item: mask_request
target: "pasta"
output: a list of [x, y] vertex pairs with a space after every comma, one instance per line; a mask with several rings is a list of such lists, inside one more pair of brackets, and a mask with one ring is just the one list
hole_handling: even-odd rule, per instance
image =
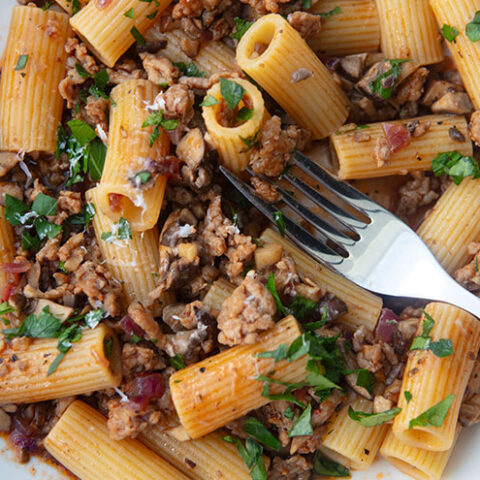
[[[182, 424], [191, 438], [196, 439], [201, 437], [254, 409], [266, 404], [269, 400], [261, 395], [263, 383], [254, 378], [259, 375], [264, 375], [272, 370], [272, 360], [259, 358], [255, 354], [268, 350], [273, 350], [283, 343], [290, 344], [301, 334], [299, 327], [294, 318], [290, 316], [277, 323], [274, 329], [263, 334], [257, 344], [239, 346], [232, 348], [176, 373], [170, 379], [170, 387], [174, 404]], [[284, 361], [275, 365], [275, 378], [288, 382], [298, 382], [304, 379], [306, 359], [302, 357], [292, 362]]]
[[72, 14], [79, 7], [83, 7], [90, 0], [78, 0], [78, 5], [77, 5], [74, 10], [74, 1], [72, 0], [56, 0], [56, 3], [62, 7], [67, 13]]
[[[0, 266], [12, 262], [14, 254], [14, 238], [12, 228], [11, 226], [5, 218], [5, 210], [3, 206], [0, 206]], [[15, 280], [14, 276], [5, 271], [3, 268], [0, 268], [0, 300], [3, 301], [7, 300], [9, 296]]]
[[227, 471], [231, 480], [249, 480], [250, 476], [247, 468], [234, 445], [223, 440], [227, 432], [215, 432], [196, 440], [178, 441], [167, 432], [163, 431], [159, 428], [153, 428], [139, 436], [139, 440], [160, 456], [164, 458], [175, 467], [194, 480], [220, 480]]
[[66, 53], [64, 47], [70, 32], [67, 15], [49, 10], [45, 12], [40, 8], [20, 6], [13, 7], [8, 39], [3, 58], [0, 85], [0, 104], [2, 105], [0, 119], [0, 149], [25, 152], [43, 151], [49, 153], [55, 152], [57, 140], [56, 133], [62, 115], [63, 101], [58, 91], [58, 84], [65, 74]]
[[[428, 126], [427, 132], [418, 137], [412, 137], [410, 143], [399, 151], [392, 153], [388, 163], [381, 165], [377, 162], [373, 155], [377, 140], [385, 135], [383, 123], [371, 124], [366, 129], [334, 134], [330, 137], [335, 151], [338, 164], [338, 176], [342, 179], [356, 179], [403, 174], [416, 170], [430, 170], [434, 157], [440, 153], [455, 150], [467, 156], [472, 154], [472, 144], [468, 137], [467, 122], [463, 116], [432, 115], [413, 119], [392, 122], [393, 125], [402, 125], [416, 121]], [[451, 138], [448, 133], [449, 129], [455, 127], [464, 135], [464, 141], [460, 142]], [[359, 141], [359, 132], [364, 135]]]
[[454, 60], [466, 89], [475, 108], [480, 108], [479, 78], [476, 72], [480, 64], [480, 46], [468, 38], [465, 32], [467, 23], [472, 21], [475, 13], [480, 7], [478, 0], [460, 0], [453, 2], [446, 0], [430, 0], [430, 4], [440, 28], [444, 25], [454, 26], [458, 33], [454, 43], [447, 42], [447, 45]]
[[165, 156], [169, 149], [170, 144], [167, 134], [163, 128], [157, 127], [159, 134], [152, 146], [148, 145], [155, 126], [142, 127], [151, 112], [147, 107], [152, 104], [160, 90], [153, 83], [143, 80], [134, 80], [120, 84], [112, 90], [112, 98], [116, 105], [111, 110], [111, 124], [105, 165], [98, 189], [98, 208], [117, 223], [122, 216], [128, 221], [134, 231], [143, 231], [151, 229], [156, 224], [161, 207], [166, 184], [166, 177], [151, 172], [151, 163]]
[[[394, 420], [392, 431], [398, 440], [409, 446], [437, 452], [449, 450], [454, 443], [457, 420], [462, 399], [480, 344], [480, 326], [475, 317], [453, 306], [439, 303], [431, 303], [426, 306], [425, 312], [435, 321], [431, 334], [432, 340], [449, 339], [453, 347], [453, 354], [444, 357], [435, 355], [431, 350], [419, 350], [409, 357], [406, 367], [401, 390], [410, 392], [412, 399], [408, 402], [402, 393], [399, 398], [399, 406], [402, 410]], [[453, 401], [441, 426], [410, 423], [416, 418], [429, 409], [450, 396], [454, 395]], [[420, 325], [416, 335], [421, 335], [423, 326]]]
[[[349, 406], [346, 406], [334, 416], [328, 426], [327, 432], [320, 447], [320, 451], [332, 459], [340, 463], [359, 470], [365, 470], [371, 465], [384, 439], [388, 429], [388, 425], [383, 425], [368, 428], [358, 424], [348, 416], [348, 410]], [[372, 402], [365, 399], [357, 399], [350, 406], [356, 410], [369, 413], [372, 411]]]
[[379, 0], [376, 3], [380, 19], [381, 33], [381, 48], [386, 58], [409, 58], [422, 65], [437, 63], [443, 60], [443, 54], [434, 16], [428, 2], [422, 0], [394, 1]]
[[313, 260], [287, 240], [277, 233], [270, 229], [266, 229], [260, 238], [261, 242], [266, 243], [277, 243], [282, 245], [285, 251], [290, 254], [294, 258], [300, 272], [304, 275], [310, 277], [343, 300], [347, 304], [348, 312], [341, 317], [341, 321], [353, 325], [358, 326], [363, 325], [366, 329], [371, 331], [375, 329], [382, 305], [382, 299], [368, 292], [357, 286]]
[[215, 281], [209, 289], [202, 301], [213, 314], [218, 315], [221, 309], [223, 303], [233, 292], [235, 287], [228, 282], [222, 279], [220, 279]]
[[[6, 373], [2, 378], [0, 386], [0, 404], [41, 402], [47, 400], [82, 394], [87, 394], [100, 389], [117, 387], [121, 381], [121, 357], [120, 346], [116, 337], [112, 330], [104, 325], [100, 325], [95, 330], [85, 330], [80, 341], [72, 344], [71, 349], [53, 373], [46, 378], [51, 364], [59, 353], [57, 349], [58, 339], [35, 339], [25, 348], [7, 348], [0, 353]], [[105, 348], [110, 342], [109, 353]]]
[[[320, 31], [307, 37], [307, 42], [316, 53], [324, 55], [346, 55], [377, 51], [380, 44], [380, 24], [375, 1], [369, 0], [324, 0], [313, 4], [311, 11], [317, 14], [327, 14], [331, 12], [337, 12], [322, 21], [322, 27]], [[342, 34], [340, 38], [338, 34], [340, 30]]]
[[224, 123], [223, 111], [227, 108], [222, 98], [220, 83], [215, 84], [206, 94], [216, 99], [218, 103], [216, 105], [203, 107], [203, 116], [207, 130], [213, 144], [218, 152], [223, 164], [233, 171], [241, 171], [245, 169], [249, 162], [249, 147], [248, 140], [255, 137], [262, 126], [268, 114], [265, 109], [263, 99], [259, 90], [251, 83], [245, 80], [236, 80], [235, 83], [242, 86], [245, 90], [244, 98], [238, 106], [239, 110], [248, 104], [250, 109], [253, 109], [253, 113], [250, 119], [233, 126]]
[[452, 453], [457, 438], [458, 438], [461, 428], [458, 423], [456, 430], [454, 442], [449, 450], [438, 452], [423, 450], [406, 445], [400, 442], [390, 429], [380, 449], [380, 453], [384, 458], [398, 469], [408, 475], [418, 480], [440, 480], [443, 472]]
[[[100, 477], [106, 480], [122, 478], [128, 478], [134, 480], [149, 480], [153, 479], [170, 480], [188, 480], [188, 477], [183, 474], [139, 442], [133, 439], [127, 439], [117, 442], [109, 437], [105, 418], [93, 408], [78, 400], [71, 404], [45, 439], [45, 447], [52, 456], [66, 466], [82, 480], [93, 480]], [[121, 461], [115, 460], [121, 457]]]
[[[243, 36], [238, 46], [236, 56], [238, 65], [266, 90], [299, 124], [311, 130], [314, 138], [323, 138], [337, 129], [347, 118], [347, 102], [344, 94], [334, 81], [330, 74], [293, 28], [280, 15], [267, 15], [258, 20]], [[256, 54], [255, 47], [258, 43], [264, 45], [265, 49], [261, 55]]]
[[[99, 59], [109, 67], [113, 67], [121, 55], [136, 41], [145, 42], [142, 35], [153, 23], [156, 17], [161, 15], [163, 11], [170, 4], [172, 0], [162, 0], [147, 2], [139, 2], [135, 0], [114, 0], [109, 3], [92, 1], [71, 19], [70, 23], [77, 35], [83, 40]], [[123, 15], [133, 7], [133, 17]], [[96, 21], [92, 22], [93, 17]]]
[[459, 186], [453, 184], [449, 186], [432, 210], [426, 217], [418, 229], [417, 233], [427, 245], [440, 263], [451, 274], [468, 260], [469, 254], [465, 246], [479, 239], [480, 235], [478, 216], [478, 209], [480, 182], [476, 180], [464, 180]]
[[[156, 278], [159, 266], [158, 239], [158, 233], [155, 228], [142, 232], [132, 232], [132, 238], [126, 240], [116, 239], [112, 242], [101, 239], [102, 235], [113, 231], [113, 222], [98, 209], [93, 220], [93, 224], [102, 255], [116, 280], [122, 284], [127, 302], [130, 303], [136, 300], [144, 304], [149, 300], [148, 294], [156, 287]], [[154, 306], [154, 311], [159, 312], [163, 306], [172, 302], [173, 295], [165, 292], [158, 300]], [[86, 200], [98, 206], [98, 189], [92, 189], [86, 193]]]

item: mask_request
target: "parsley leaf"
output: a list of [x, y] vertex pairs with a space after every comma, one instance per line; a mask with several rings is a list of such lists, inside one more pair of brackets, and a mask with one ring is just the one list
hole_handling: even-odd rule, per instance
[[437, 356], [440, 357], [446, 357], [453, 354], [453, 348], [452, 343], [450, 339], [443, 339], [443, 338], [436, 342], [432, 342], [430, 346], [431, 351]]
[[252, 480], [267, 480], [267, 473], [262, 455], [263, 451], [263, 447], [256, 442], [252, 438], [247, 438], [244, 446], [240, 439], [229, 436], [225, 436], [223, 440], [236, 445], [237, 449], [248, 468], [249, 469]]
[[376, 384], [376, 378], [374, 374], [370, 371], [366, 369], [360, 368], [362, 369], [348, 370], [343, 373], [346, 375], [357, 374], [356, 383], [357, 386], [364, 388], [370, 393], [372, 393]]
[[160, 126], [165, 130], [175, 130], [178, 126], [178, 121], [173, 119], [164, 119], [163, 112], [162, 110], [158, 110], [153, 112], [147, 116], [146, 120], [142, 123], [142, 129], [151, 126], [155, 126], [155, 127], [149, 138], [149, 144], [151, 148], [160, 135]]
[[62, 325], [62, 321], [51, 314], [48, 305], [40, 313], [38, 316], [34, 314], [27, 316], [21, 325], [16, 328], [2, 330], [2, 332], [9, 340], [15, 337], [44, 338], [55, 338], [59, 336]]
[[90, 328], [93, 329], [99, 324], [105, 313], [103, 309], [99, 308], [100, 309], [91, 310], [85, 314], [84, 320], [86, 325]]
[[75, 68], [77, 72], [81, 77], [86, 78], [90, 78], [91, 76], [89, 72], [79, 63], [78, 62], [75, 64]]
[[455, 398], [455, 394], [451, 394], [444, 399], [433, 406], [415, 418], [411, 419], [409, 423], [409, 429], [416, 427], [438, 427], [442, 426], [444, 420]]
[[444, 24], [441, 29], [444, 38], [450, 43], [454, 42], [455, 38], [459, 35], [459, 32], [455, 26], [451, 26], [447, 24]]
[[136, 173], [131, 179], [132, 183], [138, 188], [142, 185], [146, 184], [152, 177], [152, 173], [149, 171], [143, 171]]
[[124, 13], [124, 16], [128, 18], [133, 19], [134, 17], [134, 11], [133, 7], [131, 8]]
[[317, 307], [317, 303], [305, 297], [299, 295], [295, 295], [293, 299], [288, 308], [292, 313], [296, 319], [302, 319], [312, 314]]
[[453, 354], [453, 348], [451, 340], [447, 339], [441, 339], [436, 342], [432, 342], [432, 339], [429, 335], [435, 323], [434, 319], [425, 311], [423, 309], [424, 318], [421, 336], [415, 337], [412, 342], [410, 350], [431, 350], [436, 355], [440, 357], [445, 357]]
[[218, 104], [219, 102], [216, 98], [210, 95], [206, 95], [203, 100], [200, 104], [200, 106], [205, 107], [209, 107]]
[[73, 135], [80, 145], [84, 146], [94, 139], [96, 135], [95, 131], [86, 123], [81, 120], [77, 119], [73, 119], [68, 122], [67, 123]]
[[395, 83], [397, 79], [400, 75], [402, 70], [401, 64], [402, 64], [411, 60], [405, 59], [398, 59], [394, 60], [387, 60], [391, 67], [389, 70], [384, 73], [377, 76], [374, 81], [369, 84], [370, 88], [373, 94], [377, 95], [384, 99], [389, 99], [392, 95], [393, 91], [395, 87]]
[[58, 225], [49, 222], [43, 218], [37, 218], [34, 223], [39, 239], [42, 240], [45, 238], [51, 239], [55, 237], [60, 233], [62, 229], [62, 225]]
[[244, 137], [240, 136], [241, 141], [246, 145], [247, 149], [242, 151], [241, 153], [244, 153], [249, 151], [253, 148], [257, 147], [259, 142], [258, 140], [258, 136], [261, 130], [257, 130], [255, 134], [248, 137]]
[[272, 358], [275, 362], [276, 363], [287, 358], [287, 345], [283, 342], [278, 348], [272, 351], [264, 351], [257, 354], [257, 357], [262, 358]]
[[238, 112], [236, 116], [236, 120], [239, 124], [240, 123], [244, 122], [252, 118], [254, 110], [246, 107], [242, 107]]
[[146, 43], [145, 39], [135, 26], [131, 26], [133, 27], [130, 30], [131, 35], [132, 35], [135, 40], [139, 45], [144, 46], [146, 45]]
[[359, 411], [355, 411], [350, 405], [349, 407], [348, 414], [350, 418], [361, 425], [365, 427], [373, 427], [390, 421], [397, 415], [401, 412], [401, 408], [397, 407], [383, 412], [375, 413], [367, 413]]
[[15, 69], [15, 71], [23, 70], [25, 67], [27, 63], [28, 59], [28, 55], [24, 54], [19, 56]]
[[106, 232], [101, 233], [101, 239], [108, 243], [112, 243], [116, 239], [123, 240], [127, 240], [132, 239], [132, 235], [130, 223], [124, 218], [122, 216], [118, 222], [113, 224], [112, 231]]
[[432, 167], [434, 175], [437, 176], [444, 174], [449, 175], [450, 177], [456, 185], [460, 184], [463, 178], [471, 176], [474, 179], [480, 178], [480, 169], [477, 161], [474, 157], [468, 156], [464, 156], [457, 151], [451, 151], [438, 154], [432, 161]]
[[234, 18], [235, 26], [235, 30], [236, 31], [231, 34], [231, 38], [235, 39], [240, 40], [246, 32], [253, 24], [254, 22], [247, 21], [241, 18], [237, 17]]
[[180, 354], [176, 354], [176, 355], [170, 358], [169, 359], [170, 364], [178, 370], [180, 370], [186, 367], [186, 364], [184, 359], [182, 355]]
[[5, 198], [5, 219], [13, 226], [19, 226], [24, 224], [27, 216], [29, 217], [30, 215], [26, 215], [29, 211], [29, 207], [25, 203], [10, 195], [6, 193]]
[[302, 413], [294, 423], [288, 433], [288, 437], [302, 436], [309, 435], [313, 434], [313, 428], [311, 424], [311, 419], [312, 407], [309, 403]]
[[282, 236], [285, 236], [285, 225], [282, 212], [277, 210], [278, 211], [273, 212], [273, 217], [276, 224], [278, 228], [279, 232]]
[[245, 423], [245, 429], [246, 433], [247, 433], [266, 446], [276, 451], [281, 450], [282, 446], [281, 442], [259, 421], [253, 417], [248, 417]]
[[412, 397], [412, 396], [411, 392], [407, 391], [404, 391], [404, 396], [407, 404], [411, 401]]
[[275, 273], [271, 272], [268, 278], [266, 283], [266, 287], [270, 292], [274, 298], [277, 305], [277, 309], [284, 315], [288, 314], [288, 311], [283, 304], [276, 289], [275, 282], [274, 274]]
[[40, 247], [41, 241], [39, 237], [35, 235], [30, 234], [28, 231], [24, 230], [22, 233], [21, 238], [21, 245], [23, 250], [38, 251]]
[[283, 412], [282, 415], [286, 418], [290, 420], [294, 419], [295, 413], [291, 407], [287, 407]]
[[9, 305], [8, 301], [4, 301], [4, 302], [0, 304], [0, 315], [4, 315], [15, 311], [17, 310]]
[[205, 72], [200, 71], [193, 61], [189, 61], [191, 62], [187, 65], [183, 62], [175, 62], [172, 64], [176, 67], [184, 74], [188, 77], [204, 77], [206, 76]]
[[32, 210], [39, 215], [49, 216], [56, 215], [58, 210], [58, 201], [55, 199], [40, 192], [36, 197], [32, 205]]
[[323, 456], [320, 451], [316, 451], [313, 460], [315, 473], [322, 476], [335, 477], [346, 477], [350, 476], [350, 472], [347, 468], [340, 464]]
[[473, 42], [477, 42], [480, 38], [480, 10], [475, 12], [474, 19], [466, 25], [466, 29], [465, 32], [468, 38]]
[[220, 78], [220, 91], [223, 98], [231, 110], [234, 110], [242, 99], [246, 92], [244, 88], [239, 84], [233, 81], [229, 80], [225, 78]]
[[341, 13], [341, 9], [340, 6], [337, 6], [328, 12], [319, 14], [322, 18], [326, 19], [334, 15], [340, 14]]
[[87, 228], [90, 222], [94, 217], [96, 213], [96, 209], [94, 203], [88, 203], [83, 206], [81, 212], [73, 215], [68, 218], [65, 222], [74, 225], [83, 225]]
[[109, 76], [106, 69], [102, 69], [94, 75], [94, 85], [89, 88], [88, 92], [93, 95], [97, 99], [101, 97], [107, 99], [111, 98], [106, 94], [105, 90], [107, 86], [109, 80]]

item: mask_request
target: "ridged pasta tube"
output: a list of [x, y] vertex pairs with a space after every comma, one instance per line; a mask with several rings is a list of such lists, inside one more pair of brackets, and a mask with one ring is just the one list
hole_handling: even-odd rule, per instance
[[[331, 74], [298, 33], [281, 15], [271, 14], [260, 18], [248, 29], [238, 44], [236, 58], [239, 66], [268, 92], [298, 124], [310, 130], [316, 139], [323, 138], [334, 131], [343, 124], [348, 114], [348, 101], [343, 91], [335, 82]], [[258, 46], [264, 46], [265, 50], [258, 55]]]
[[0, 149], [25, 152], [40, 151], [51, 153], [55, 152], [57, 140], [57, 129], [62, 116], [63, 100], [58, 90], [58, 86], [65, 74], [66, 53], [64, 47], [70, 32], [68, 17], [65, 13], [28, 6], [15, 6], [12, 10], [9, 32], [2, 64], [2, 73], [0, 81]]
[[205, 296], [202, 301], [203, 304], [208, 307], [209, 310], [213, 315], [217, 316], [221, 309], [223, 303], [233, 292], [235, 288], [233, 285], [223, 278], [220, 278], [213, 282]]
[[[5, 218], [5, 211], [4, 207], [0, 205], [0, 266], [4, 264], [12, 262], [15, 253], [13, 229], [10, 224]], [[6, 272], [0, 267], [0, 301], [4, 301], [8, 299], [11, 289], [13, 285], [14, 277]]]

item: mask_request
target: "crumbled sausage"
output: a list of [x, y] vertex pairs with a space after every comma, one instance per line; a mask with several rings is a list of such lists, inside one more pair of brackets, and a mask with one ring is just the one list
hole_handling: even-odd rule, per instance
[[303, 38], [307, 38], [312, 35], [319, 33], [321, 29], [321, 17], [317, 15], [306, 12], [300, 11], [296, 11], [289, 14], [287, 18], [289, 23], [298, 31]]
[[378, 167], [382, 167], [388, 163], [390, 159], [391, 153], [390, 147], [388, 143], [387, 138], [383, 136], [379, 136], [376, 140], [374, 149], [372, 153], [373, 159]]

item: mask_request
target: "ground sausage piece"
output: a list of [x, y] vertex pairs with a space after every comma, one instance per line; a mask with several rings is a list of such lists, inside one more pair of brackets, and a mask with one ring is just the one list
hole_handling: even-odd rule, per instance
[[274, 324], [273, 316], [276, 314], [276, 306], [275, 301], [272, 295], [265, 286], [255, 279], [253, 272], [249, 272], [243, 281], [224, 302], [218, 317], [218, 326], [221, 331], [219, 335], [219, 342], [231, 346], [241, 344], [254, 344], [258, 339], [258, 332], [272, 328]]
[[166, 364], [159, 355], [155, 353], [152, 349], [126, 343], [123, 345], [122, 354], [122, 368], [124, 377], [128, 377], [155, 370], [159, 370], [165, 368]]
[[480, 110], [477, 110], [472, 114], [469, 125], [469, 132], [470, 138], [474, 141], [477, 146], [480, 146]]
[[177, 118], [184, 124], [188, 124], [193, 117], [194, 113], [193, 107], [194, 99], [194, 94], [184, 85], [176, 84], [169, 88], [162, 96], [165, 104], [164, 113], [167, 118]]
[[388, 142], [386, 137], [381, 136], [377, 138], [374, 149], [372, 153], [373, 158], [379, 168], [384, 166], [390, 160], [391, 152]]
[[272, 465], [269, 471], [268, 478], [270, 480], [309, 480], [311, 477], [311, 473], [312, 465], [308, 462], [306, 458], [300, 455], [295, 455], [286, 459], [276, 456], [273, 460]]
[[438, 198], [439, 194], [434, 190], [435, 184], [439, 184], [436, 180], [422, 172], [411, 172], [413, 179], [400, 187], [399, 192], [400, 196], [395, 213], [398, 215], [403, 217], [413, 215], [420, 207], [428, 205]]
[[288, 17], [288, 21], [300, 34], [303, 38], [307, 38], [311, 35], [318, 33], [321, 29], [321, 17], [318, 15], [311, 14], [307, 12], [300, 11], [296, 11], [289, 14]]
[[172, 64], [170, 60], [166, 58], [157, 56], [146, 52], [144, 52], [139, 55], [142, 60], [144, 69], [147, 73], [149, 80], [157, 84], [167, 83], [170, 85], [176, 81], [180, 76], [180, 70]]
[[268, 202], [275, 202], [279, 200], [280, 196], [274, 186], [266, 181], [258, 177], [251, 177], [250, 182], [255, 189], [256, 193], [262, 197], [262, 198]]
[[149, 311], [139, 302], [134, 302], [128, 306], [128, 314], [132, 317], [133, 321], [143, 329], [146, 333], [148, 339], [160, 341], [162, 337], [162, 333], [160, 329], [159, 325], [155, 320]]

